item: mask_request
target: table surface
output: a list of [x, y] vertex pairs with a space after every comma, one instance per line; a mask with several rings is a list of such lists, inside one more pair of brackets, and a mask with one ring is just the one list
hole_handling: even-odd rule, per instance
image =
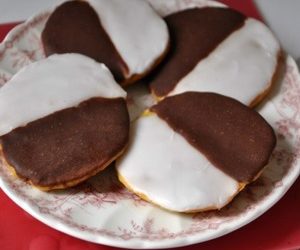
[[[300, 180], [299, 178], [285, 196], [272, 208], [262, 216], [253, 222], [234, 232], [220, 238], [203, 243], [179, 249], [183, 249], [194, 250], [192, 249], [207, 250], [219, 249], [226, 250], [254, 249], [273, 250], [300, 249], [300, 198], [299, 194], [300, 186]], [[0, 249], [5, 250], [90, 250], [117, 249], [117, 248], [94, 244], [77, 239], [52, 229], [38, 221], [17, 206], [0, 190], [0, 219], [1, 223], [0, 232]], [[225, 0], [223, 1], [249, 15], [257, 18], [261, 18], [254, 5], [250, 0]], [[5, 35], [14, 25], [0, 25], [0, 42]], [[39, 8], [46, 5], [40, 3], [43, 1], [33, 0], [21, 2], [31, 2], [32, 5], [37, 4], [34, 8]], [[3, 4], [3, 1], [8, 7], [8, 2], [14, 3], [18, 0], [0, 0], [0, 17]], [[59, 0], [47, 0], [48, 7], [54, 1], [61, 1]], [[21, 20], [17, 18], [8, 21]]]

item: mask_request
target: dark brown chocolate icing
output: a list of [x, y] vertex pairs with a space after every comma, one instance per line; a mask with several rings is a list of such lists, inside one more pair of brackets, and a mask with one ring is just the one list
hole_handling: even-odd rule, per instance
[[102, 26], [97, 14], [91, 6], [87, 2], [81, 1], [69, 1], [71, 2], [66, 2], [56, 8], [49, 18], [42, 33], [42, 41], [46, 56], [57, 53], [71, 53], [71, 52], [83, 54], [92, 58], [99, 62], [103, 63], [110, 69], [117, 81], [122, 81], [128, 72], [128, 67], [119, 54], [108, 35]]
[[186, 92], [186, 93], [166, 98], [151, 109], [155, 113], [169, 124], [176, 132], [181, 134], [192, 145], [205, 155], [209, 161], [221, 170], [239, 182], [248, 183], [254, 179], [268, 162], [276, 143], [276, 138], [273, 130], [269, 124], [255, 111], [242, 104], [234, 99], [217, 94], [211, 93]]
[[200, 61], [206, 57], [225, 39], [233, 32], [238, 29], [244, 24], [245, 16], [234, 10], [227, 8], [221, 8], [208, 7], [204, 8], [189, 9], [169, 15], [165, 19], [169, 28], [170, 34], [170, 50], [164, 62], [156, 70], [150, 79], [151, 84], [150, 87], [153, 93], [157, 96], [161, 97], [166, 95], [175, 88], [176, 84], [194, 68]]
[[94, 174], [99, 170], [113, 158], [121, 152], [127, 144], [129, 131], [129, 116], [124, 98], [109, 99], [101, 98], [93, 98], [80, 104], [79, 106], [62, 110], [43, 118], [30, 123], [23, 127], [20, 127], [1, 137], [2, 148], [4, 156], [9, 165], [13, 166], [19, 176], [31, 180], [33, 184], [46, 187], [62, 184]]

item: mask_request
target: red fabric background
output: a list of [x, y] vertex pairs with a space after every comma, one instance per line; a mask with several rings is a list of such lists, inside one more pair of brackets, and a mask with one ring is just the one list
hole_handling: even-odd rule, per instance
[[[260, 250], [277, 250], [300, 249], [300, 197], [299, 193], [300, 187], [300, 178], [297, 181], [284, 197], [271, 209], [262, 216], [253, 222], [234, 232], [220, 238], [203, 243], [177, 249], [198, 250]], [[112, 250], [117, 248], [94, 244], [80, 240], [59, 232], [43, 224], [32, 217], [17, 206], [0, 190], [0, 250], [103, 250], [108, 249]], [[251, 0], [224, 0], [222, 1], [250, 16], [260, 19], [262, 19]], [[9, 24], [5, 25], [0, 25], [0, 42], [5, 35], [15, 24]]]

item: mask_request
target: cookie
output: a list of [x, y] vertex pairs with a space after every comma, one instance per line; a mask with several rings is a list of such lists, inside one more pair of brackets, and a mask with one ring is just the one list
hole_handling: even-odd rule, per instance
[[0, 129], [1, 154], [5, 164], [19, 176], [39, 188], [45, 190], [59, 189], [73, 186], [94, 175], [105, 168], [117, 157], [122, 153], [128, 142], [129, 124], [129, 117], [125, 100], [126, 94], [114, 80], [112, 75], [106, 67], [85, 56], [77, 54], [52, 55], [46, 59], [33, 63], [19, 71], [7, 84], [0, 89], [0, 118], [1, 122]]
[[131, 190], [143, 198], [169, 210], [180, 212], [189, 212], [204, 211], [214, 209], [220, 209], [228, 203], [248, 184], [257, 178], [268, 163], [271, 154], [276, 144], [276, 139], [273, 129], [257, 112], [233, 99], [214, 93], [188, 92], [174, 96], [168, 97], [153, 107], [133, 124], [129, 146], [127, 152], [118, 160], [116, 165], [120, 181]]
[[117, 81], [124, 85], [134, 82], [141, 78], [154, 68], [162, 59], [166, 53], [169, 41], [169, 36], [167, 27], [164, 21], [150, 6], [147, 1], [131, 0], [87, 0], [85, 1], [68, 1], [57, 7], [53, 12], [49, 18], [42, 33], [42, 41], [45, 53], [48, 56], [55, 53], [66, 53], [71, 52], [80, 53], [90, 57], [97, 61], [105, 64], [111, 71]]
[[234, 98], [247, 105], [253, 107], [259, 103], [267, 94], [276, 80], [278, 71], [281, 64], [282, 51], [278, 42], [269, 29], [262, 23], [252, 18], [248, 18], [242, 14], [230, 8], [208, 7], [183, 10], [169, 15], [165, 19], [169, 27], [171, 40], [171, 46], [170, 51], [164, 62], [156, 71], [152, 76], [150, 85], [152, 93], [159, 99], [169, 96], [191, 91], [208, 92], [214, 92]]

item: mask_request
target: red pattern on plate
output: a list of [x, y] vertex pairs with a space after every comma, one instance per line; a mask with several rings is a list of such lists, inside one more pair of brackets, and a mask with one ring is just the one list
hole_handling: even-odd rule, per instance
[[[300, 246], [300, 198], [297, 192], [300, 188], [300, 181], [298, 180], [293, 187], [283, 199], [273, 208], [263, 216], [249, 225], [231, 234], [209, 242], [187, 247], [183, 249], [295, 249]], [[101, 246], [79, 240], [71, 237], [49, 228], [37, 221], [17, 207], [0, 191], [0, 220], [2, 224], [0, 231], [0, 249], [31, 249], [29, 250], [41, 249], [45, 250], [50, 249], [74, 250], [79, 249], [116, 249], [116, 248]], [[295, 122], [296, 117], [300, 115], [300, 105], [299, 100], [300, 92], [298, 84], [295, 87], [293, 79], [287, 79], [285, 86], [285, 97], [278, 108], [279, 113], [287, 107], [292, 107], [295, 111], [291, 117], [284, 117], [277, 123], [280, 134], [280, 140], [288, 136], [292, 136], [292, 129], [298, 130], [300, 125]], [[121, 189], [117, 185], [111, 187], [115, 192], [105, 195], [96, 193], [87, 200], [84, 194], [81, 200], [82, 204], [88, 203], [99, 206], [116, 202], [121, 199], [136, 199], [137, 205], [143, 205], [143, 202], [130, 193]], [[159, 238], [168, 237], [177, 237], [161, 230], [153, 231], [151, 219], [147, 219], [143, 225], [138, 225], [132, 220], [132, 225], [133, 231], [144, 232], [148, 235], [155, 235]], [[277, 150], [274, 155], [274, 159], [281, 164], [289, 168], [295, 156], [288, 153], [282, 150]], [[84, 191], [90, 193], [95, 191], [95, 186], [91, 185], [87, 183], [82, 186]], [[69, 211], [61, 208], [61, 203], [56, 204], [51, 209], [62, 209], [64, 216], [68, 219], [67, 212]], [[198, 220], [203, 214], [194, 215], [196, 231], [202, 227], [196, 222], [203, 220]], [[213, 229], [218, 227], [217, 223], [205, 225], [204, 222], [203, 230], [208, 228]], [[125, 231], [121, 235], [124, 239], [133, 237], [130, 232]], [[249, 200], [253, 198], [250, 191], [244, 194], [249, 196]], [[258, 182], [254, 184], [258, 189], [263, 183]], [[62, 200], [71, 198], [70, 194], [61, 198]], [[276, 186], [283, 185], [279, 182], [272, 183]], [[76, 192], [76, 188], [69, 192]], [[46, 208], [44, 212], [49, 213]], [[294, 74], [289, 74], [291, 78]], [[192, 233], [192, 231], [182, 233]], [[299, 152], [298, 149], [293, 152]], [[298, 137], [296, 141], [300, 141]]]

